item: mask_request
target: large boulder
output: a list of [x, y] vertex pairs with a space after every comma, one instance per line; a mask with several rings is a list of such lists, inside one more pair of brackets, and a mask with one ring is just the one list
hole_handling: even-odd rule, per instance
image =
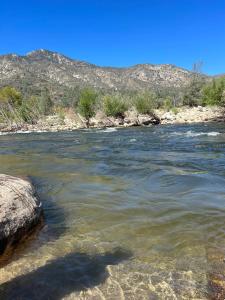
[[32, 232], [36, 225], [38, 225], [42, 219], [42, 207], [41, 203], [36, 196], [34, 189], [31, 183], [27, 180], [22, 179], [2, 174], [0, 174], [0, 255], [4, 253], [8, 249], [12, 248], [17, 242], [25, 237]]

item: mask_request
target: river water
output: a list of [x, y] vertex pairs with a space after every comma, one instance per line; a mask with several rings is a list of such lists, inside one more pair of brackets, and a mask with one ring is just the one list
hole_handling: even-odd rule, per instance
[[7, 173], [11, 175], [28, 175], [32, 180], [43, 203], [45, 214], [45, 225], [36, 236], [19, 247], [10, 263], [0, 269], [0, 300], [98, 299], [210, 299], [212, 291], [211, 279], [215, 276], [224, 277], [225, 271], [225, 126], [216, 124], [199, 125], [169, 125], [145, 128], [111, 129], [95, 129], [58, 133], [39, 133], [4, 135], [0, 136], [0, 161], [1, 173]]

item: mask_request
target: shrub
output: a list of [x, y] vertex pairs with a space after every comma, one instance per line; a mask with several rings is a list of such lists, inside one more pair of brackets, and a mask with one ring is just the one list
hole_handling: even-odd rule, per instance
[[0, 102], [3, 103], [7, 103], [12, 106], [16, 107], [21, 105], [22, 103], [22, 97], [21, 93], [14, 88], [12, 87], [6, 86], [8, 87], [1, 88], [0, 91]]
[[164, 100], [163, 104], [163, 108], [167, 110], [168, 111], [170, 111], [173, 107], [172, 101], [170, 97], [168, 97]]
[[116, 118], [120, 117], [123, 118], [124, 116], [125, 111], [127, 110], [127, 106], [125, 102], [117, 95], [106, 95], [103, 99], [104, 111], [107, 116], [111, 116]]
[[17, 110], [20, 106], [22, 102], [22, 97], [21, 93], [14, 88], [12, 87], [5, 87], [0, 89], [0, 112], [1, 120], [4, 122], [10, 123], [13, 121], [19, 121], [20, 118]]
[[91, 89], [87, 88], [82, 90], [80, 95], [78, 105], [78, 109], [80, 113], [87, 121], [87, 126], [89, 126], [89, 119], [95, 115], [95, 108], [97, 97], [97, 93]]
[[65, 108], [60, 107], [62, 106], [58, 106], [54, 108], [54, 113], [57, 114], [58, 118], [59, 117], [61, 125], [65, 124], [64, 123], [65, 117]]
[[24, 122], [31, 123], [31, 124], [36, 123], [36, 122], [40, 116], [39, 102], [39, 98], [35, 97], [36, 96], [31, 96], [31, 97], [25, 100], [23, 100], [22, 104], [18, 111], [19, 111], [20, 116]]
[[225, 102], [224, 103], [225, 87], [225, 77], [218, 79], [214, 79], [213, 82], [207, 85], [203, 88], [202, 103], [204, 105], [215, 105], [224, 106]]
[[52, 113], [53, 103], [49, 94], [48, 91], [45, 90], [41, 95], [39, 99], [39, 110], [42, 115], [47, 115], [51, 113]]
[[171, 109], [172, 113], [176, 114], [174, 115], [178, 114], [178, 108], [177, 107], [174, 107]]
[[134, 103], [137, 110], [140, 114], [151, 114], [153, 113], [153, 109], [156, 108], [156, 97], [153, 93], [149, 92], [145, 92], [143, 93], [138, 95]]

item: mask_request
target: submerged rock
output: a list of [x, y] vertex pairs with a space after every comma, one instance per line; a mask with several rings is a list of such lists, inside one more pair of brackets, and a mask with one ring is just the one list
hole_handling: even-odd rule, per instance
[[42, 207], [41, 203], [36, 196], [34, 189], [32, 185], [29, 181], [15, 177], [10, 176], [2, 174], [0, 174], [0, 256], [22, 239], [27, 236], [42, 219]]

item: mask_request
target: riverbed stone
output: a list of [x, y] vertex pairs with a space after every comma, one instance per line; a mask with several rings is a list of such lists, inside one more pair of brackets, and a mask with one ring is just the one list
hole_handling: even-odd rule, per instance
[[15, 245], [22, 239], [29, 235], [35, 227], [37, 225], [41, 222], [43, 214], [42, 205], [35, 193], [35, 191], [31, 183], [27, 180], [3, 174], [0, 174], [0, 255], [2, 255], [7, 249], [11, 248]]

